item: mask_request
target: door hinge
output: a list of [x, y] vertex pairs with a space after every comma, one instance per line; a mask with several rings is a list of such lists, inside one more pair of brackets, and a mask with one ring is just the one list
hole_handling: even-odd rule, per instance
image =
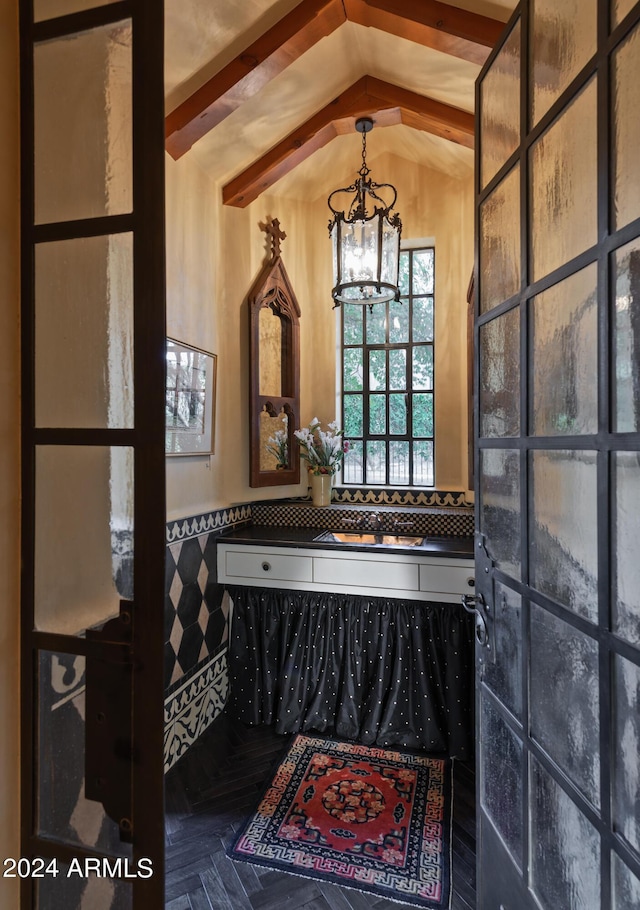
[[108, 621], [101, 629], [87, 629], [87, 641], [93, 643], [88, 652], [86, 668], [85, 798], [101, 802], [107, 815], [118, 824], [122, 841], [131, 843], [133, 836], [132, 807], [132, 779], [133, 743], [132, 719], [133, 631], [133, 601], [120, 601], [120, 615]]

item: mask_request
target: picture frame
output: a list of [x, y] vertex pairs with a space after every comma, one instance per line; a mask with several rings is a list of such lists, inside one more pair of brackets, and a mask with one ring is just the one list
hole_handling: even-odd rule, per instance
[[215, 354], [171, 338], [166, 339], [166, 356], [167, 362], [165, 404], [165, 452], [167, 456], [207, 455], [214, 453], [215, 435], [215, 414], [217, 358]]

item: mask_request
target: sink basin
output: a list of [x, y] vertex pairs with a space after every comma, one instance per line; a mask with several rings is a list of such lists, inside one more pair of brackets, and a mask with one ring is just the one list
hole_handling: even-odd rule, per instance
[[313, 540], [331, 543], [348, 543], [361, 545], [382, 546], [399, 546], [406, 547], [423, 545], [424, 537], [404, 535], [382, 532], [359, 532], [325, 531]]

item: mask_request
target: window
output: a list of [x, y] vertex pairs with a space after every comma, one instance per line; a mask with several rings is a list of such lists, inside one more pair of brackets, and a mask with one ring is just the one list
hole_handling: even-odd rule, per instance
[[343, 466], [343, 483], [355, 485], [429, 487], [434, 485], [434, 283], [435, 253], [433, 246], [402, 250], [400, 257], [400, 301], [373, 305], [343, 304], [341, 308], [342, 425], [350, 446]]

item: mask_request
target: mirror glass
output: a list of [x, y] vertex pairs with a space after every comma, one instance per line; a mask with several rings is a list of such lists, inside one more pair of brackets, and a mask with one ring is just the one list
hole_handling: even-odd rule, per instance
[[270, 403], [266, 403], [260, 414], [260, 471], [284, 470], [290, 466], [289, 444], [288, 440], [289, 434], [289, 418], [283, 407], [277, 414]]
[[280, 397], [282, 393], [282, 344], [283, 320], [268, 305], [259, 309], [259, 395], [264, 396]]

